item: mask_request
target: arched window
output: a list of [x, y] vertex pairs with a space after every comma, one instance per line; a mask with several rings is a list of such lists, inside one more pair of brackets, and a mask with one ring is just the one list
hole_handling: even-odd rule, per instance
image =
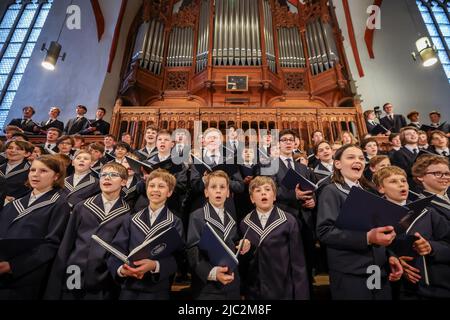
[[447, 77], [450, 84], [450, 5], [450, 0], [416, 0], [418, 7], [432, 40], [438, 51], [438, 55]]
[[35, 0], [21, 1], [17, 0], [10, 5], [1, 19], [0, 26], [0, 127], [3, 127], [7, 116], [12, 104], [22, 78], [34, 48], [52, 5], [53, 0], [41, 1]]

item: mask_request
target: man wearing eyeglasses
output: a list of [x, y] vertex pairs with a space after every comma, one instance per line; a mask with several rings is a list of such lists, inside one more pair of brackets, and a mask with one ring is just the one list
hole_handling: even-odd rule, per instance
[[[223, 145], [223, 136], [220, 130], [216, 128], [208, 128], [204, 133], [205, 147], [203, 151], [203, 161], [208, 165], [213, 168], [221, 164], [228, 164], [231, 166], [236, 166], [236, 165], [232, 157], [227, 159], [226, 154], [222, 154], [224, 150]], [[202, 177], [195, 165], [191, 165], [191, 170], [190, 183], [192, 190], [192, 195], [191, 212], [202, 207], [207, 202], [204, 194], [205, 187], [204, 182], [204, 177], [208, 172], [207, 170]], [[236, 211], [233, 196], [233, 194], [244, 192], [245, 188], [244, 182], [239, 170], [236, 169], [234, 174], [230, 176], [230, 192], [231, 196], [225, 201], [225, 207], [231, 214], [235, 215]]]
[[314, 260], [315, 232], [315, 220], [313, 211], [316, 206], [315, 194], [311, 191], [302, 191], [298, 184], [294, 190], [289, 190], [281, 183], [290, 168], [312, 182], [316, 183], [316, 179], [312, 171], [306, 166], [298, 162], [293, 160], [293, 151], [295, 147], [295, 140], [296, 134], [293, 130], [286, 129], [279, 132], [279, 144], [280, 148], [279, 165], [278, 173], [273, 177], [277, 185], [277, 189], [276, 204], [282, 209], [294, 215], [299, 223], [302, 238], [301, 240], [304, 245], [305, 252], [305, 256], [310, 283], [312, 283], [312, 264]]

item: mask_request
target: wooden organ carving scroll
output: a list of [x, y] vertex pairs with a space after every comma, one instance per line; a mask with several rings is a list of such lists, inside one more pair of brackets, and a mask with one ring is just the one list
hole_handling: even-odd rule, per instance
[[[113, 133], [118, 134], [126, 130], [142, 133], [146, 124], [151, 122], [170, 129], [182, 126], [192, 131], [195, 120], [222, 129], [231, 122], [238, 124], [244, 128], [295, 128], [307, 144], [312, 130], [321, 128], [330, 140], [334, 140], [341, 131], [350, 130], [361, 137], [366, 131], [360, 106], [350, 88], [349, 70], [342, 42], [342, 36], [334, 14], [334, 9], [328, 0], [309, 0], [294, 6], [288, 1], [277, 0], [145, 0], [129, 32], [126, 54], [123, 61], [122, 82], [119, 93], [125, 106], [116, 106], [113, 122]], [[227, 80], [229, 76], [245, 76], [247, 80], [247, 90], [227, 90]]]

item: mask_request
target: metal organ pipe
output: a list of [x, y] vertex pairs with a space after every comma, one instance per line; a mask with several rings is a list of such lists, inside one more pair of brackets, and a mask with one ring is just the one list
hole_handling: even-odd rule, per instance
[[318, 45], [320, 54], [323, 64], [324, 71], [329, 69], [330, 67], [329, 61], [327, 55], [324, 41], [320, 26], [319, 25], [319, 19], [318, 19], [312, 24], [314, 25], [318, 40]]
[[309, 58], [311, 65], [311, 71], [313, 75], [326, 71], [334, 66], [338, 58], [336, 54], [337, 51], [331, 26], [327, 23], [323, 23], [319, 17], [307, 23], [306, 34]]
[[264, 33], [266, 48], [266, 54], [269, 68], [272, 72], [276, 72], [275, 55], [273, 40], [272, 16], [271, 14], [269, 0], [263, 0], [264, 18]]
[[252, 65], [252, 49], [251, 42], [252, 44], [251, 38], [252, 36], [251, 29], [250, 8], [250, 0], [240, 0], [244, 2], [245, 2], [245, 11], [243, 16], [245, 19], [246, 38], [246, 42], [245, 45], [247, 49], [246, 52], [247, 52], [246, 57], [246, 65]]
[[159, 36], [157, 44], [156, 57], [156, 66], [154, 72], [154, 73], [159, 75], [161, 72], [163, 60], [164, 42], [164, 25], [161, 23], [160, 22]]
[[306, 29], [306, 35], [308, 47], [308, 51], [310, 63], [312, 71], [313, 76], [314, 75], [319, 73], [319, 68], [317, 56], [314, 45], [313, 37], [311, 29], [310, 24], [307, 24]]
[[330, 67], [334, 67], [335, 64], [338, 59], [336, 43], [335, 42], [331, 25], [328, 23], [324, 23], [320, 21], [320, 24], [325, 42], [326, 49], [330, 64]]
[[[245, 65], [249, 66], [254, 65], [260, 65], [262, 56], [260, 36], [259, 21], [258, 1], [264, 1], [264, 6], [268, 0], [215, 0], [214, 32], [213, 47], [213, 59], [214, 65]], [[269, 44], [271, 39], [273, 43], [273, 34], [267, 32], [265, 40], [268, 42], [267, 53], [274, 53], [274, 48], [273, 44]], [[271, 17], [267, 21], [267, 25], [264, 26], [265, 30], [272, 27]], [[271, 16], [271, 12], [265, 10], [264, 14]], [[271, 65], [276, 65], [271, 62]]]
[[144, 68], [148, 68], [148, 67], [150, 60], [150, 56], [151, 44], [153, 40], [154, 31], [156, 23], [156, 21], [154, 20], [152, 20], [149, 27], [146, 38], [147, 38], [146, 42], [145, 42], [143, 51], [144, 51], [142, 66]]
[[161, 73], [163, 57], [164, 41], [164, 24], [154, 18], [150, 23], [145, 37], [143, 49], [143, 58], [140, 66], [157, 75]]
[[174, 27], [171, 33], [169, 45], [169, 51], [172, 56], [171, 57], [167, 64], [170, 67], [184, 67], [192, 65], [193, 55], [192, 57], [194, 35], [192, 27]]

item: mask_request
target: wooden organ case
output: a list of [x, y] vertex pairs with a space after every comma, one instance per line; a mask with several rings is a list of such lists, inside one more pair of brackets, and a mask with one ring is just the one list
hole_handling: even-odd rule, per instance
[[[230, 122], [243, 129], [281, 129], [290, 128], [298, 131], [304, 144], [309, 145], [312, 131], [320, 129], [330, 141], [336, 141], [342, 131], [347, 130], [361, 137], [366, 131], [359, 102], [350, 88], [350, 76], [342, 41], [342, 36], [338, 26], [331, 1], [321, 0], [298, 1], [297, 5], [285, 0], [144, 0], [141, 9], [135, 19], [129, 33], [122, 71], [122, 81], [112, 120], [112, 133], [118, 135], [126, 131], [132, 133], [135, 145], [141, 145], [146, 125], [155, 124], [165, 129], [186, 128], [193, 134], [194, 121], [201, 121], [203, 129], [210, 126], [219, 128], [224, 132]], [[228, 79], [239, 79], [243, 90], [232, 90], [234, 85]]]

